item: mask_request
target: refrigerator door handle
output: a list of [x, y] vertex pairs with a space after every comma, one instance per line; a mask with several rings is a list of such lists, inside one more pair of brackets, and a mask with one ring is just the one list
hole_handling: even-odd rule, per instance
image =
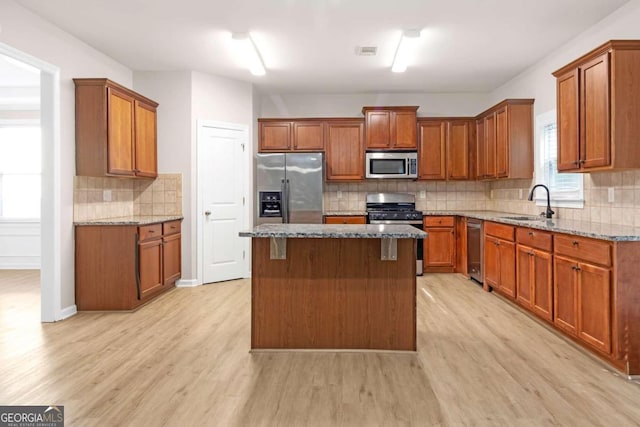
[[286, 213], [287, 217], [286, 222], [290, 224], [290, 208], [289, 204], [290, 200], [290, 183], [289, 179], [286, 179], [286, 197], [285, 201], [286, 207]]
[[282, 223], [288, 223], [288, 192], [287, 185], [285, 181], [285, 179], [281, 179], [281, 190], [282, 198], [281, 202], [282, 218]]

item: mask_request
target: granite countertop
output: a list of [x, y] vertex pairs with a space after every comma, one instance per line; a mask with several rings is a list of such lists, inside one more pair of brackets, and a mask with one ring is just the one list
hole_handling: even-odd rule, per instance
[[144, 225], [158, 223], [175, 220], [180, 220], [184, 218], [179, 215], [160, 215], [156, 216], [133, 216], [99, 219], [79, 221], [74, 222], [74, 225], [78, 226], [91, 225]]
[[[547, 219], [539, 216], [493, 211], [441, 211], [430, 210], [428, 211], [423, 211], [423, 215], [429, 216], [440, 215], [454, 215], [509, 224], [518, 226], [582, 236], [613, 241], [640, 241], [640, 227], [606, 224], [584, 221], [578, 221], [559, 218]], [[511, 217], [525, 217], [529, 219], [521, 220], [508, 219]]]
[[324, 212], [325, 217], [326, 216], [366, 216], [368, 212], [364, 211], [332, 211], [328, 212]]
[[335, 225], [319, 224], [262, 224], [249, 231], [243, 231], [238, 234], [242, 237], [251, 237], [266, 238], [270, 237], [287, 238], [406, 238], [421, 239], [427, 236], [427, 233], [409, 225], [373, 225], [369, 224], [365, 225], [353, 224], [347, 225], [339, 224]]

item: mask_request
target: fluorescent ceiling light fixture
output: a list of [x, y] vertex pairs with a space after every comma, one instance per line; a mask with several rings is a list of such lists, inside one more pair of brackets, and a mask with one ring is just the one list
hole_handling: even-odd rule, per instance
[[420, 30], [404, 30], [397, 48], [392, 67], [392, 72], [402, 72], [406, 71], [407, 65], [408, 62], [414, 52], [420, 37]]
[[260, 76], [266, 73], [263, 61], [259, 52], [249, 33], [232, 33], [232, 38], [237, 46], [237, 52], [241, 59], [253, 75]]

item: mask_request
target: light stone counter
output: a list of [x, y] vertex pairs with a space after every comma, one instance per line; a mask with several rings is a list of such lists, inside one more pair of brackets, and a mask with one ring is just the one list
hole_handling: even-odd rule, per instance
[[89, 220], [79, 221], [74, 222], [74, 225], [78, 226], [95, 225], [145, 225], [183, 219], [182, 215], [160, 215], [156, 216], [133, 216], [109, 218]]
[[242, 237], [266, 238], [365, 238], [422, 239], [426, 237], [427, 233], [409, 225], [370, 225], [350, 224], [346, 225], [340, 224], [262, 224], [249, 231], [243, 231], [238, 234]]

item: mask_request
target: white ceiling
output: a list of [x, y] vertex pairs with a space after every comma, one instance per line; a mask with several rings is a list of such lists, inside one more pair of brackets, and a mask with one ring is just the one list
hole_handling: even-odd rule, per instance
[[[495, 89], [553, 50], [617, 9], [628, 0], [262, 0], [16, 0], [21, 4], [134, 70], [194, 70], [254, 82], [262, 92], [276, 93], [431, 92], [485, 92]], [[267, 70], [266, 76], [254, 77], [241, 67], [234, 55], [230, 37], [230, 31], [239, 32], [251, 31], [264, 59]], [[405, 73], [391, 73], [390, 68], [402, 29], [424, 29], [418, 55]], [[378, 55], [374, 57], [355, 56], [356, 46], [378, 46]]]

